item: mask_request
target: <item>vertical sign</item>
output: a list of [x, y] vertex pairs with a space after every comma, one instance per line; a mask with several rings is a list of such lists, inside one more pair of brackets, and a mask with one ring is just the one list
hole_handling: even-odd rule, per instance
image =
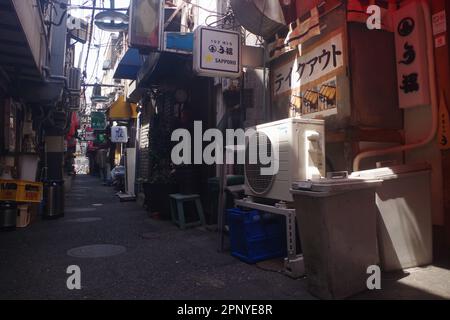
[[412, 2], [394, 13], [395, 40], [398, 82], [399, 102], [400, 108], [410, 108], [430, 104], [430, 95], [428, 75], [427, 55], [427, 51], [424, 19], [421, 13], [419, 2]]
[[160, 50], [160, 28], [162, 13], [162, 0], [132, 0], [130, 6], [129, 42], [129, 46], [145, 50]]
[[438, 143], [441, 150], [445, 150], [450, 149], [450, 119], [448, 110], [444, 94], [442, 91], [440, 96], [439, 115], [439, 122], [438, 139]]
[[126, 143], [128, 142], [127, 127], [123, 126], [115, 126], [111, 127], [111, 141], [114, 143]]
[[107, 124], [106, 121], [106, 116], [104, 112], [91, 112], [91, 125], [92, 129], [97, 130], [102, 130], [106, 129]]
[[219, 29], [203, 27], [199, 27], [195, 30], [194, 37], [193, 68], [198, 75], [214, 77], [221, 76], [225, 77], [236, 78], [240, 76], [242, 68], [241, 61], [241, 45], [240, 34], [237, 32]]
[[444, 10], [441, 11], [435, 14], [434, 13], [432, 17], [433, 31], [433, 35], [438, 35], [447, 31], [446, 11]]

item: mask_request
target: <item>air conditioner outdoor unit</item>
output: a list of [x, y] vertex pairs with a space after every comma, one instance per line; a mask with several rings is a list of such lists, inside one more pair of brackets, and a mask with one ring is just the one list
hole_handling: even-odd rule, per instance
[[69, 92], [68, 101], [68, 106], [69, 110], [74, 111], [75, 111], [79, 110], [80, 106], [81, 81], [81, 69], [72, 67], [68, 69], [68, 88]]
[[68, 89], [69, 91], [79, 93], [81, 90], [81, 70], [82, 69], [70, 67], [68, 71]]
[[[325, 176], [325, 133], [323, 120], [318, 120], [295, 118], [290, 118], [274, 122], [263, 124], [256, 126], [256, 134], [258, 137], [259, 144], [267, 142], [267, 150], [272, 150], [270, 157], [272, 161], [278, 161], [278, 171], [272, 175], [263, 175], [260, 169], [271, 165], [261, 163], [258, 158], [257, 164], [249, 162], [251, 152], [255, 152], [255, 148], [248, 147], [252, 139], [248, 138], [246, 143], [245, 186], [245, 191], [246, 195], [262, 198], [266, 198], [290, 202], [293, 200], [290, 190], [293, 182], [298, 181], [311, 179], [320, 176]], [[268, 140], [261, 139], [264, 135]]]

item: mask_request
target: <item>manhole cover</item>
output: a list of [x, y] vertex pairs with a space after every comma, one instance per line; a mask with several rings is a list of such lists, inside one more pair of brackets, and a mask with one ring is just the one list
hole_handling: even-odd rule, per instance
[[97, 210], [94, 208], [71, 208], [66, 210], [67, 213], [84, 212], [91, 212]]
[[108, 257], [118, 255], [126, 252], [126, 248], [124, 246], [114, 245], [87, 245], [89, 246], [84, 246], [71, 249], [67, 252], [68, 255], [73, 257], [80, 258], [95, 258]]
[[104, 205], [100, 203], [94, 203], [96, 204], [92, 204], [92, 206], [96, 207], [100, 207]]
[[65, 221], [70, 222], [78, 222], [82, 223], [89, 222], [101, 221], [102, 219], [103, 218], [95, 217], [85, 217], [87, 218], [70, 219]]
[[160, 234], [153, 232], [146, 232], [148, 233], [144, 233], [140, 236], [144, 239], [156, 239], [161, 237], [161, 234]]

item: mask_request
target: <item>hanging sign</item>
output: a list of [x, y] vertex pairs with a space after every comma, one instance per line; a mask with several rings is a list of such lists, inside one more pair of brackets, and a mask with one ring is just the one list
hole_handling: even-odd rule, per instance
[[126, 143], [128, 142], [127, 127], [123, 126], [115, 126], [111, 127], [111, 141], [114, 143]]
[[97, 130], [102, 130], [106, 129], [107, 124], [106, 121], [106, 117], [104, 112], [91, 112], [91, 125], [92, 129]]
[[446, 46], [447, 42], [446, 44], [446, 36], [444, 35], [440, 35], [438, 36], [434, 39], [435, 41], [434, 40], [435, 46], [435, 48], [440, 48]]
[[275, 69], [272, 74], [273, 97], [296, 89], [303, 91], [303, 87], [311, 83], [332, 78], [340, 70], [344, 67], [344, 58], [343, 35], [340, 33], [319, 44], [315, 48], [301, 56], [297, 56], [294, 60]]
[[240, 33], [232, 31], [199, 26], [195, 31], [194, 36], [193, 68], [196, 73], [201, 76], [216, 77], [220, 76], [223, 77], [235, 78], [240, 77], [242, 69], [241, 58], [241, 46]]
[[159, 50], [160, 48], [161, 21], [164, 14], [164, 2], [160, 0], [132, 0], [130, 4], [130, 10], [129, 33], [128, 41], [131, 48], [137, 48], [145, 52]]
[[439, 123], [438, 140], [439, 146], [441, 150], [445, 150], [450, 149], [450, 119], [448, 109], [446, 102], [445, 97], [443, 93], [441, 93], [440, 103], [439, 110]]
[[433, 35], [436, 35], [447, 32], [447, 28], [446, 11], [444, 10], [441, 11], [435, 14], [433, 14], [432, 19], [433, 31]]
[[395, 38], [399, 100], [399, 104], [400, 108], [410, 108], [430, 104], [430, 98], [428, 74], [427, 54], [425, 45], [426, 41], [424, 20], [422, 16], [419, 3], [415, 2], [407, 5], [394, 13]]
[[84, 138], [86, 138], [83, 140], [88, 141], [95, 141], [96, 137], [94, 132], [92, 131], [86, 131], [85, 134]]

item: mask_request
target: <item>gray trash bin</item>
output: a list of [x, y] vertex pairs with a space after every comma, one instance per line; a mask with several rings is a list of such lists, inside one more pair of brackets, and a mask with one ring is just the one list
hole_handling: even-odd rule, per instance
[[16, 228], [16, 224], [18, 212], [17, 204], [18, 203], [5, 201], [6, 202], [0, 202], [0, 230], [12, 230]]
[[64, 216], [64, 180], [60, 181], [54, 181], [44, 184], [44, 204], [43, 219], [55, 219], [60, 218]]
[[379, 214], [377, 219], [378, 243], [380, 254], [381, 266], [384, 271], [393, 271], [430, 264], [433, 258], [432, 251], [432, 227], [431, 204], [431, 167], [427, 164], [416, 164], [389, 167], [357, 172], [352, 173], [352, 177], [383, 180], [383, 185], [376, 191], [376, 202]]
[[379, 261], [376, 234], [376, 215], [375, 190], [382, 182], [374, 180], [368, 181], [357, 179], [322, 179], [311, 181], [294, 183], [291, 193], [293, 194], [299, 232], [302, 246], [309, 292], [322, 299], [342, 299], [363, 291], [367, 289], [367, 268], [372, 265], [378, 265]]

